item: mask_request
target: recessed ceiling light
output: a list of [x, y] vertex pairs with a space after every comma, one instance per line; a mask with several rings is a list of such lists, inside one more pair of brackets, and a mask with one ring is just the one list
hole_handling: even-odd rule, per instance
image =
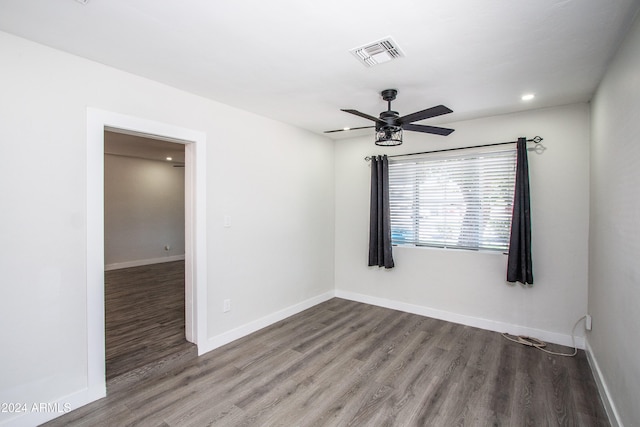
[[531, 100], [535, 98], [535, 95], [533, 94], [526, 94], [521, 97], [521, 98], [523, 101], [527, 101]]
[[346, 131], [350, 130], [350, 127], [345, 127], [341, 130]]
[[172, 159], [172, 157], [166, 157], [167, 162], [168, 161], [171, 161]]

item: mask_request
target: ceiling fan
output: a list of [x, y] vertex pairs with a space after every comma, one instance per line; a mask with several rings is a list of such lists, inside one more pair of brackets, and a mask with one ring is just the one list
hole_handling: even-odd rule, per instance
[[397, 90], [393, 89], [388, 89], [381, 92], [382, 99], [388, 102], [388, 110], [381, 112], [379, 118], [351, 109], [341, 109], [343, 111], [375, 122], [375, 126], [370, 126], [326, 131], [323, 133], [330, 133], [356, 129], [375, 128], [376, 134], [376, 145], [391, 146], [402, 144], [402, 131], [405, 130], [445, 136], [453, 132], [454, 129], [415, 124], [414, 122], [454, 112], [443, 104], [400, 117], [398, 111], [391, 111], [391, 101], [396, 100]]

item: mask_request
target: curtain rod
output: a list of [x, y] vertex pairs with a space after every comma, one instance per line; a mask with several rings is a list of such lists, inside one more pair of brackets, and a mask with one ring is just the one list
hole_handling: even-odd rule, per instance
[[[442, 152], [461, 150], [465, 149], [478, 148], [511, 144], [517, 143], [517, 141], [508, 141], [510, 142], [505, 142], [463, 147], [435, 150], [422, 152], [392, 155], [387, 156], [388, 158], [409, 156]], [[528, 142], [535, 142], [535, 147], [529, 150], [535, 151], [538, 154], [542, 154], [546, 148], [544, 145], [542, 145], [543, 138], [539, 136], [535, 136], [534, 138], [525, 140]], [[372, 157], [368, 156], [363, 159], [366, 161], [370, 161]]]

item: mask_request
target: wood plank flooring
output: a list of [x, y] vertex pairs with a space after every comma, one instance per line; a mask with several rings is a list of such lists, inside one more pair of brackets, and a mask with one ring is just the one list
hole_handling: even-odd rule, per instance
[[105, 275], [105, 335], [107, 380], [112, 380], [137, 368], [142, 368], [155, 361], [170, 358], [173, 354], [188, 352], [194, 346], [185, 340], [185, 322], [184, 261], [171, 262], [107, 271]]
[[500, 334], [406, 313], [335, 298], [195, 359], [174, 370], [110, 394], [106, 398], [81, 408], [47, 424], [53, 426], [428, 426], [609, 426], [583, 351], [573, 358], [551, 356], [529, 347], [507, 341]]

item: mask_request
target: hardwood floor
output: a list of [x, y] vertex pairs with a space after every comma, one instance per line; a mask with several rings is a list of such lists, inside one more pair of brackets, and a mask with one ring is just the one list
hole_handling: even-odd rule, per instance
[[109, 271], [105, 272], [105, 334], [106, 356], [106, 376], [109, 381], [160, 360], [172, 357], [177, 354], [193, 351], [195, 358], [195, 346], [187, 342], [185, 336], [185, 319], [184, 260]]
[[47, 424], [53, 426], [370, 426], [609, 426], [583, 351], [574, 358], [551, 356], [529, 347], [507, 341], [500, 334], [406, 313], [335, 298], [186, 363], [181, 367], [109, 394], [106, 398], [81, 408]]

